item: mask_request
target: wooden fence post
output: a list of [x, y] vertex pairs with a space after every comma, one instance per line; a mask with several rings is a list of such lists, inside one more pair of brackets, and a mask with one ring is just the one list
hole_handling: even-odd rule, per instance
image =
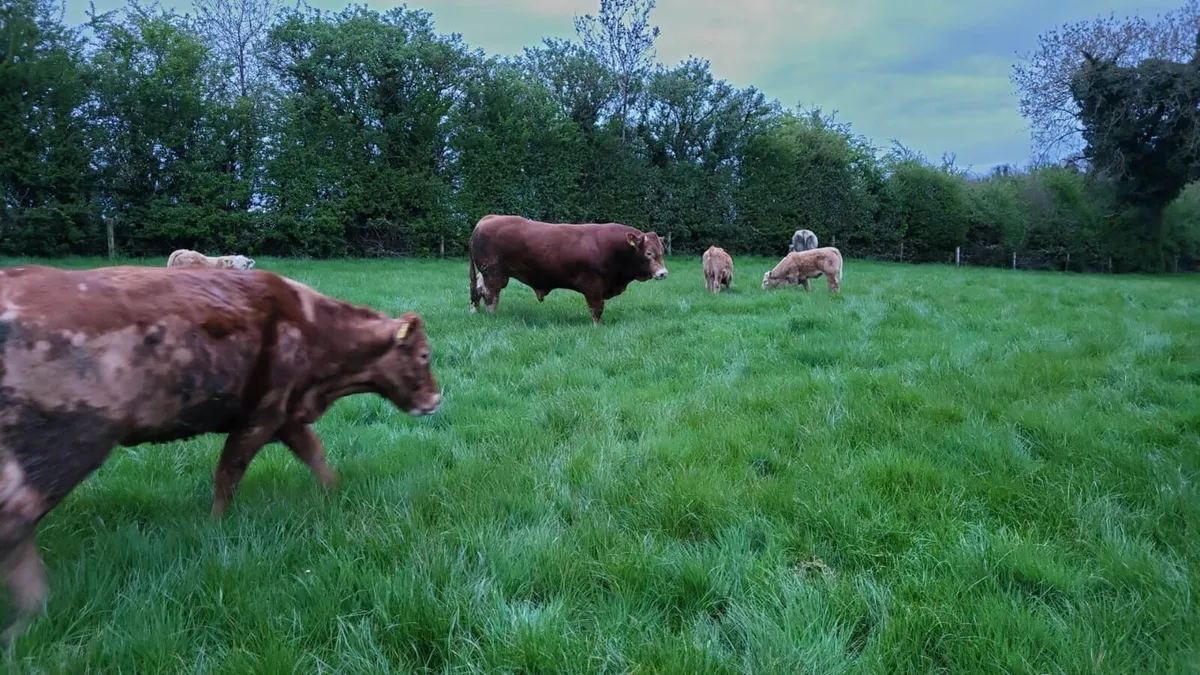
[[1016, 251], [1014, 250], [1012, 254], [1012, 269], [1015, 270], [1016, 268]]
[[115, 259], [115, 245], [114, 218], [110, 217], [105, 219], [106, 225], [108, 256], [110, 260]]
[[961, 247], [956, 245], [955, 258], [955, 265], [958, 266], [960, 265], [961, 257]]

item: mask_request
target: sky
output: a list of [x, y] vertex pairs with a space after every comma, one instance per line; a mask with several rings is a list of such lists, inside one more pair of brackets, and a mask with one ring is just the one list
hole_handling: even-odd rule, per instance
[[[958, 166], [982, 173], [999, 164], [1025, 165], [1031, 154], [1028, 128], [1018, 109], [1018, 96], [1010, 80], [1013, 62], [1036, 47], [1038, 35], [1065, 23], [1115, 14], [1153, 17], [1179, 4], [1150, 0], [785, 0], [658, 0], [650, 21], [662, 31], [656, 45], [657, 59], [669, 67], [693, 55], [710, 60], [714, 75], [739, 87], [752, 85], [786, 106], [819, 107], [884, 148], [895, 140], [937, 162], [946, 153], [954, 153]], [[574, 38], [573, 16], [597, 12], [600, 0], [412, 0], [407, 7], [430, 10], [438, 33], [459, 33], [468, 44], [492, 54], [515, 54], [547, 37]], [[76, 24], [86, 21], [87, 0], [67, 0], [66, 22]], [[343, 9], [347, 0], [307, 0], [311, 6], [331, 10]], [[382, 11], [403, 4], [394, 0], [359, 0], [363, 4]], [[124, 0], [92, 0], [99, 12], [124, 6]], [[190, 0], [160, 0], [160, 5], [190, 12]]]

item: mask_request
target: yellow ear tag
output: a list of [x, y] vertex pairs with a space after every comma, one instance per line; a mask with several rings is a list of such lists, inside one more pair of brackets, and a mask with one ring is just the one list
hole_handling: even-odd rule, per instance
[[396, 334], [396, 339], [401, 340], [405, 339], [408, 333], [410, 325], [408, 322], [404, 322], [398, 330]]

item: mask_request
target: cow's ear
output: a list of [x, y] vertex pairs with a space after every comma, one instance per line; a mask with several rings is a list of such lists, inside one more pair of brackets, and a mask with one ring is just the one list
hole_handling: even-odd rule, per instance
[[405, 313], [397, 322], [397, 327], [394, 336], [396, 343], [406, 343], [410, 341], [415, 332], [421, 325], [421, 321], [418, 315], [414, 312], [409, 312]]
[[641, 235], [637, 233], [631, 232], [627, 234], [627, 240], [630, 246], [637, 247], [644, 235]]

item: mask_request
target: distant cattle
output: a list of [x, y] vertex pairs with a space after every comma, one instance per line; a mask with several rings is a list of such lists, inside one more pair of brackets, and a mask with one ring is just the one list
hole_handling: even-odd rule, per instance
[[378, 394], [412, 416], [428, 415], [440, 408], [440, 390], [430, 368], [430, 345], [419, 316], [411, 311], [398, 318], [329, 298], [303, 285], [265, 271], [115, 267], [76, 271], [37, 266], [0, 268], [0, 559], [18, 617], [2, 636], [11, 640], [49, 593], [35, 541], [36, 524], [108, 458], [114, 447], [161, 443], [212, 433], [228, 434], [213, 478], [212, 516], [222, 517], [249, 463], [266, 443], [281, 442], [329, 489], [339, 482], [311, 425], [339, 398], [358, 393]]
[[707, 289], [714, 294], [719, 293], [722, 287], [727, 289], [731, 288], [733, 273], [733, 260], [724, 249], [711, 245], [702, 256], [703, 271]]
[[600, 325], [605, 301], [621, 294], [632, 281], [662, 280], [667, 277], [668, 271], [663, 261], [663, 239], [654, 232], [645, 233], [633, 227], [616, 223], [590, 224], [552, 224], [509, 215], [488, 215], [479, 220], [471, 235], [469, 261], [471, 312], [475, 313], [482, 298], [489, 313], [494, 313], [502, 290], [512, 277], [532, 288], [539, 303], [554, 289], [574, 290], [584, 295], [591, 312], [594, 325]]
[[818, 248], [818, 241], [817, 236], [811, 231], [806, 229], [802, 229], [796, 231], [793, 235], [790, 246], [790, 252], [801, 252]]
[[772, 269], [764, 274], [762, 285], [763, 290], [782, 285], [794, 285], [798, 283], [807, 291], [811, 291], [809, 279], [824, 275], [827, 279], [829, 290], [835, 293], [839, 291], [842, 277], [843, 261], [839, 249], [832, 247], [824, 247], [802, 252], [790, 252]]
[[211, 267], [233, 269], [251, 269], [255, 267], [255, 261], [243, 255], [230, 255], [215, 257], [210, 257], [198, 252], [186, 249], [177, 249], [168, 258], [167, 267]]

